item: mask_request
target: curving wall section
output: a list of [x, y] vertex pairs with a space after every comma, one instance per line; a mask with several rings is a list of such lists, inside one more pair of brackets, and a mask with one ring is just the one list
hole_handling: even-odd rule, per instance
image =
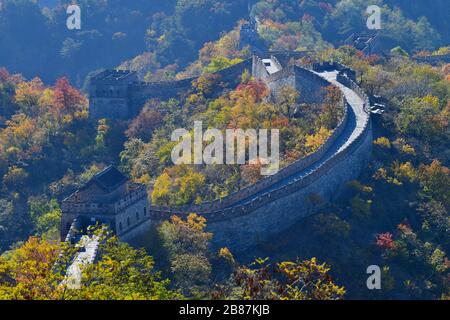
[[[207, 220], [208, 230], [214, 233], [213, 246], [217, 248], [225, 246], [236, 252], [242, 251], [256, 245], [271, 236], [282, 232], [301, 219], [320, 210], [325, 203], [336, 198], [345, 184], [349, 181], [358, 177], [370, 159], [372, 147], [372, 129], [370, 115], [368, 111], [369, 99], [362, 89], [353, 81], [354, 73], [344, 66], [333, 63], [318, 65], [311, 70], [295, 67], [294, 74], [307, 75], [308, 81], [322, 86], [332, 84], [340, 88], [344, 97], [342, 102], [345, 112], [342, 120], [332, 134], [318, 151], [287, 166], [274, 175], [267, 177], [252, 185], [224, 198], [197, 206], [186, 206], [174, 208], [149, 206], [151, 224], [167, 219], [172, 215], [184, 216], [193, 212], [203, 215]], [[126, 236], [131, 240], [144, 232], [141, 227], [135, 234]], [[281, 78], [271, 75], [272, 80]]]

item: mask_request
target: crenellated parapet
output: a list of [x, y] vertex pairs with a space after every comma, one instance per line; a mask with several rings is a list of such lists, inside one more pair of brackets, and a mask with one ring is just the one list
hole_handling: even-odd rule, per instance
[[155, 211], [165, 212], [169, 215], [188, 213], [193, 212], [206, 214], [217, 211], [221, 211], [232, 206], [249, 199], [254, 196], [281, 182], [294, 174], [306, 169], [319, 160], [331, 147], [336, 140], [341, 134], [346, 125], [348, 117], [348, 105], [343, 99], [342, 106], [344, 109], [344, 114], [342, 119], [333, 132], [321, 146], [317, 151], [307, 156], [297, 160], [285, 167], [280, 169], [276, 174], [264, 177], [255, 183], [220, 199], [212, 201], [205, 202], [200, 205], [190, 205], [173, 208], [165, 206], [152, 206], [152, 212]]
[[450, 63], [450, 53], [447, 54], [441, 55], [416, 56], [412, 58], [414, 59], [414, 60], [420, 63], [425, 63], [435, 65], [442, 63]]
[[[317, 212], [323, 204], [333, 200], [340, 192], [345, 183], [358, 177], [369, 161], [372, 143], [372, 130], [369, 109], [370, 105], [369, 98], [356, 82], [356, 71], [334, 61], [311, 65], [313, 69], [307, 69], [291, 64], [287, 65], [280, 62], [289, 60], [287, 56], [283, 57], [272, 55], [265, 59], [256, 56], [232, 67], [218, 72], [223, 81], [227, 81], [231, 84], [237, 84], [240, 76], [245, 69], [252, 70], [252, 75], [267, 84], [272, 97], [276, 101], [278, 91], [287, 84], [299, 91], [301, 103], [322, 103], [325, 87], [333, 85], [340, 89], [343, 97], [340, 107], [344, 110], [342, 118], [327, 140], [317, 151], [302, 158], [281, 169], [274, 175], [265, 177], [254, 184], [222, 198], [200, 204], [175, 207], [155, 206], [147, 203], [147, 193], [145, 188], [133, 191], [130, 198], [122, 197], [120, 201], [109, 202], [106, 208], [91, 202], [71, 206], [71, 210], [79, 214], [89, 212], [93, 215], [103, 212], [110, 212], [114, 217], [115, 232], [123, 239], [129, 241], [148, 231], [151, 225], [170, 218], [171, 215], [185, 216], [193, 212], [204, 216], [208, 222], [208, 229], [214, 233], [214, 244], [218, 246], [227, 246], [237, 251], [243, 250], [258, 243], [271, 235], [281, 232], [303, 217]], [[195, 78], [180, 81], [153, 83], [132, 82], [129, 86], [131, 101], [137, 106], [150, 96], [170, 97], [188, 89]]]
[[[147, 82], [139, 81], [135, 72], [115, 70], [107, 70], [96, 75], [90, 80], [89, 101], [89, 110], [90, 118], [95, 120], [103, 118], [122, 119], [130, 119], [138, 115], [145, 103], [150, 99], [168, 100], [172, 98], [177, 98], [189, 91], [193, 83], [199, 77], [192, 77], [184, 79], [171, 81]], [[251, 70], [251, 59], [247, 59], [234, 65], [214, 73], [220, 82], [231, 87], [235, 87], [240, 82], [242, 73], [246, 70]]]
[[[358, 177], [370, 159], [372, 142], [372, 130], [370, 116], [368, 111], [369, 99], [362, 89], [352, 80], [354, 72], [344, 66], [339, 66], [337, 70], [332, 70], [330, 65], [319, 71], [293, 68], [303, 74], [304, 78], [315, 79], [319, 78], [322, 85], [335, 85], [342, 91], [344, 114], [340, 122], [326, 142], [315, 152], [283, 168], [275, 175], [266, 177], [252, 185], [220, 199], [199, 205], [176, 207], [175, 208], [151, 206], [151, 218], [154, 222], [167, 219], [174, 215], [185, 217], [191, 212], [195, 212], [205, 217], [208, 222], [208, 229], [215, 234], [214, 241], [216, 246], [227, 246], [236, 251], [245, 250], [272, 235], [281, 232], [303, 217], [317, 212], [322, 205], [338, 196], [345, 183]], [[323, 200], [320, 204], [313, 201], [318, 197]]]
[[86, 227], [97, 223], [107, 225], [118, 234], [139, 224], [141, 220], [148, 217], [148, 210], [147, 189], [145, 185], [134, 183], [130, 181], [116, 169], [110, 166], [95, 175], [83, 186], [62, 201], [61, 206], [62, 213], [61, 230], [61, 238], [64, 239], [69, 232], [69, 235], [75, 220], [79, 226]]

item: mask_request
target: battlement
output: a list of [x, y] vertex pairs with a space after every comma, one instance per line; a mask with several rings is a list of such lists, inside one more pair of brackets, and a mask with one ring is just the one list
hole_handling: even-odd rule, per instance
[[[321, 206], [310, 201], [311, 195], [316, 193], [327, 202], [337, 196], [342, 185], [358, 176], [370, 157], [372, 137], [368, 97], [357, 84], [355, 71], [339, 63], [327, 62], [312, 65], [312, 70], [286, 63], [289, 59], [289, 54], [283, 54], [280, 60], [275, 54], [263, 59], [257, 56], [226, 69], [219, 71], [217, 74], [231, 83], [237, 83], [240, 73], [251, 67], [253, 76], [262, 81], [268, 86], [274, 99], [282, 86], [289, 85], [299, 91], [302, 102], [311, 103], [321, 103], [325, 86], [334, 85], [339, 87], [344, 95], [341, 106], [344, 111], [342, 119], [326, 142], [315, 152], [280, 170], [277, 174], [265, 178], [250, 186], [223, 198], [201, 204], [178, 207], [161, 207], [148, 204], [146, 186], [131, 184], [114, 169], [110, 168], [94, 177], [83, 187], [63, 201], [63, 229], [66, 233], [71, 229], [74, 218], [87, 223], [98, 221], [109, 225], [122, 240], [133, 242], [133, 237], [138, 237], [149, 230], [150, 225], [169, 218], [175, 214], [183, 217], [192, 212], [205, 216], [208, 221], [208, 229], [214, 233], [214, 243], [218, 246], [226, 246], [239, 251], [257, 243], [261, 237], [280, 232], [299, 219], [318, 210]], [[150, 83], [132, 82], [128, 84], [128, 95], [134, 99], [145, 99], [159, 92], [163, 92], [165, 96], [173, 96], [178, 91], [172, 89], [188, 87], [193, 78], [174, 82]], [[104, 74], [98, 78], [109, 82], [116, 78], [120, 81], [128, 79], [131, 74], [123, 73], [123, 76], [113, 77], [119, 74]]]
[[[311, 97], [317, 99], [319, 90], [322, 86], [335, 85], [344, 93], [342, 104], [344, 114], [340, 122], [326, 142], [315, 152], [297, 161], [282, 169], [275, 175], [267, 177], [248, 187], [220, 199], [198, 205], [175, 207], [150, 206], [152, 221], [166, 220], [172, 215], [186, 217], [188, 213], [195, 212], [205, 216], [208, 222], [208, 230], [214, 234], [213, 242], [216, 247], [226, 246], [237, 252], [239, 252], [257, 244], [269, 235], [273, 235], [281, 232], [303, 217], [317, 212], [322, 206], [336, 197], [340, 192], [340, 188], [347, 182], [358, 177], [370, 158], [372, 142], [372, 130], [369, 109], [369, 99], [362, 89], [353, 81], [354, 71], [340, 64], [326, 63], [314, 65], [320, 72], [304, 69], [297, 66], [289, 66], [272, 74], [266, 70], [263, 59], [255, 57], [254, 61], [260, 69], [260, 74], [268, 84], [294, 76], [303, 86], [303, 95], [308, 87], [312, 88]], [[314, 197], [322, 199], [320, 203], [313, 201]]]
[[[155, 99], [166, 100], [177, 97], [191, 90], [192, 82], [199, 78], [195, 77], [180, 80], [157, 82], [144, 82], [139, 80], [135, 72], [124, 70], [107, 70], [101, 72], [90, 79], [89, 96], [89, 112], [90, 118], [95, 120], [103, 118], [120, 119], [129, 119], [137, 115], [148, 99]], [[248, 59], [229, 67], [213, 73], [219, 77], [221, 82], [226, 84], [230, 87], [236, 86], [240, 82], [240, 77], [245, 70], [251, 67], [251, 59]]]
[[[62, 213], [61, 238], [64, 239], [71, 228], [72, 222], [77, 219], [86, 223], [94, 224], [97, 222], [108, 225], [114, 231], [119, 234], [125, 231], [127, 227], [131, 228], [141, 220], [139, 216], [143, 218], [147, 216], [147, 191], [145, 185], [134, 183], [128, 180], [122, 173], [111, 165], [95, 175], [83, 186], [62, 201], [61, 207]], [[135, 216], [135, 209], [138, 213]], [[129, 211], [133, 211], [131, 215]]]
[[449, 54], [441, 55], [435, 55], [421, 56], [417, 56], [413, 57], [414, 60], [420, 63], [425, 63], [429, 64], [436, 65], [440, 63], [450, 63], [450, 52]]
[[112, 70], [106, 70], [101, 72], [97, 74], [91, 78], [91, 85], [92, 83], [96, 84], [101, 83], [103, 84], [107, 82], [113, 83], [128, 82], [132, 82], [137, 81], [137, 73], [133, 71], [125, 70], [118, 70], [114, 69]]
[[352, 34], [345, 40], [344, 44], [350, 45], [361, 51], [366, 55], [370, 55], [378, 52], [380, 48], [379, 37], [378, 33], [364, 33], [360, 34]]

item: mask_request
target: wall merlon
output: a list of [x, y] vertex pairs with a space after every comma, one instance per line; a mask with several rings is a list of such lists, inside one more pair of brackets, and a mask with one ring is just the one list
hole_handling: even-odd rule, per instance
[[[270, 90], [272, 99], [276, 99], [276, 94], [283, 86], [290, 85], [299, 91], [301, 103], [321, 103], [325, 93], [323, 88], [333, 84], [339, 87], [344, 86], [351, 89], [352, 99], [348, 100], [344, 93], [341, 105], [344, 111], [342, 118], [330, 136], [317, 151], [282, 168], [274, 175], [266, 177], [252, 185], [231, 194], [223, 198], [197, 205], [189, 205], [178, 207], [156, 206], [148, 205], [148, 217], [134, 221], [130, 225], [118, 232], [122, 239], [139, 236], [148, 226], [170, 218], [173, 214], [184, 218], [190, 213], [196, 213], [206, 217], [209, 230], [215, 234], [214, 243], [219, 246], [225, 243], [235, 250], [245, 249], [271, 234], [282, 231], [299, 219], [316, 212], [321, 208], [311, 203], [310, 197], [313, 193], [319, 195], [326, 201], [331, 201], [338, 193], [343, 184], [358, 177], [370, 157], [372, 141], [372, 130], [369, 112], [369, 98], [356, 82], [356, 72], [344, 65], [334, 62], [327, 62], [313, 65], [311, 70], [294, 65], [283, 66], [275, 54], [269, 58], [276, 65], [269, 72], [260, 57], [255, 56], [229, 68], [217, 72], [223, 81], [233, 84], [239, 83], [239, 76], [246, 70], [251, 70], [254, 77], [264, 82]], [[179, 81], [154, 83], [132, 82], [128, 88], [129, 103], [138, 110], [146, 99], [153, 97], [168, 98], [178, 94], [179, 90], [188, 90], [196, 77]], [[112, 205], [112, 211], [124, 215], [116, 219], [122, 223], [137, 210], [142, 210], [142, 206], [147, 200], [147, 192], [142, 190], [136, 193], [135, 198]], [[73, 210], [81, 212], [85, 209], [74, 205]], [[342, 137], [344, 133], [349, 136], [345, 141]], [[288, 56], [283, 56], [282, 60], [288, 60]], [[329, 77], [334, 74], [334, 78]]]

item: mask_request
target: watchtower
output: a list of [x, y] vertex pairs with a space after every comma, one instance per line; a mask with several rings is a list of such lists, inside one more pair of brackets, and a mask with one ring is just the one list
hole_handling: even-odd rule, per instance
[[83, 228], [97, 223], [107, 225], [119, 236], [128, 232], [136, 226], [149, 219], [148, 210], [147, 190], [145, 185], [134, 183], [130, 181], [119, 171], [114, 166], [109, 166], [92, 177], [86, 184], [62, 201], [61, 239], [65, 239], [75, 219]]
[[90, 105], [90, 118], [94, 119], [105, 118], [124, 119], [128, 118], [131, 112], [130, 99], [130, 88], [131, 84], [138, 81], [138, 78], [136, 72], [125, 70], [107, 70], [97, 74], [90, 79], [89, 95]]

